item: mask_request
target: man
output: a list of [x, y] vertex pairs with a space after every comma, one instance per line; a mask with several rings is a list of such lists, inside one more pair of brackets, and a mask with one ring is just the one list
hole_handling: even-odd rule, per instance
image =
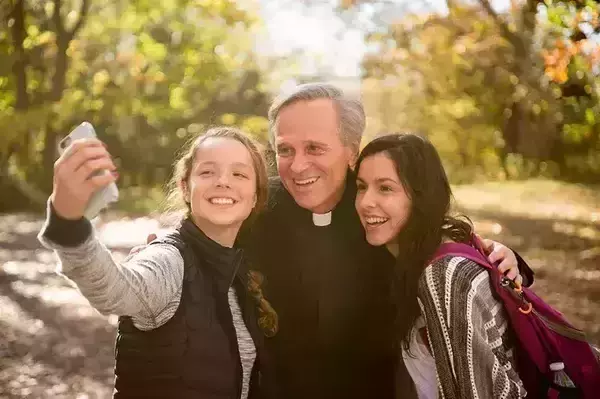
[[[367, 243], [354, 206], [356, 192], [355, 179], [351, 169], [357, 155], [365, 125], [365, 116], [361, 102], [345, 97], [340, 90], [330, 85], [317, 83], [298, 86], [291, 92], [277, 98], [269, 110], [270, 140], [275, 151], [279, 176], [271, 180], [269, 205], [242, 243], [253, 267], [261, 271], [267, 279], [264, 285], [265, 295], [279, 315], [279, 332], [268, 340], [281, 397], [286, 399], [347, 398], [394, 398], [394, 360], [397, 354], [393, 348], [393, 317], [387, 294], [393, 259], [384, 249], [372, 247]], [[501, 266], [502, 270], [517, 262], [511, 250], [498, 244], [492, 258], [505, 260]], [[405, 378], [400, 378], [398, 397], [411, 397], [413, 385]]]

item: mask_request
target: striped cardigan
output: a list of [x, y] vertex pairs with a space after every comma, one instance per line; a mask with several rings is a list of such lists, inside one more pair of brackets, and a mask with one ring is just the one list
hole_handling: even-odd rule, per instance
[[512, 334], [502, 303], [492, 296], [493, 290], [487, 270], [467, 259], [448, 256], [428, 266], [423, 273], [419, 282], [419, 304], [426, 321], [428, 337], [432, 353], [435, 360], [439, 397], [452, 399], [487, 398], [518, 398], [527, 395], [514, 366]]

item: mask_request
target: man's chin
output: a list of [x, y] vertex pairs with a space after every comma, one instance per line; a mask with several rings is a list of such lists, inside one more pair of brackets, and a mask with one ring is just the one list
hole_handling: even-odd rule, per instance
[[310, 195], [306, 195], [303, 193], [300, 195], [293, 195], [294, 200], [298, 206], [305, 209], [310, 211], [313, 212], [313, 209], [317, 208], [320, 203], [315, 201], [310, 198]]
[[325, 206], [325, 200], [316, 201], [308, 196], [294, 196], [295, 201], [298, 206], [314, 213], [322, 214], [329, 212], [326, 210], [324, 210]]

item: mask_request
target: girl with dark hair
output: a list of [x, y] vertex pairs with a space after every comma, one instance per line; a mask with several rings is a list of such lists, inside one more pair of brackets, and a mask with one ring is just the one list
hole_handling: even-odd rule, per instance
[[266, 384], [263, 334], [272, 335], [277, 331], [277, 316], [262, 295], [259, 283], [247, 269], [242, 251], [234, 246], [240, 228], [265, 205], [267, 194], [267, 179], [265, 163], [256, 143], [239, 130], [228, 127], [217, 127], [196, 138], [175, 165], [170, 198], [174, 207], [182, 210], [181, 223], [174, 232], [156, 240], [122, 262], [116, 262], [96, 236], [90, 223], [83, 215], [88, 200], [96, 189], [116, 180], [116, 175], [94, 173], [115, 168], [105, 146], [96, 139], [75, 140], [55, 164], [53, 192], [48, 203], [48, 218], [39, 236], [43, 244], [57, 253], [61, 261], [60, 272], [73, 281], [92, 305], [103, 314], [120, 315], [116, 343], [115, 398], [204, 398], [243, 399], [269, 396]]
[[428, 262], [444, 241], [469, 242], [474, 229], [468, 219], [450, 216], [451, 188], [438, 153], [428, 139], [412, 134], [396, 134], [379, 137], [365, 147], [356, 162], [358, 192], [355, 204], [370, 244], [387, 248], [396, 258], [393, 287], [393, 299], [396, 306], [396, 332], [404, 361], [416, 387], [420, 398], [508, 398], [523, 397], [526, 393], [516, 371], [510, 327], [501, 302], [494, 298], [488, 271], [469, 260], [456, 257], [446, 257], [433, 263]]

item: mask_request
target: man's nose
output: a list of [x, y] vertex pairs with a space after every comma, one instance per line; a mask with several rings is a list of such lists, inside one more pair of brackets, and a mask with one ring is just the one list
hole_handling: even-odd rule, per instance
[[295, 173], [300, 173], [307, 169], [308, 165], [308, 160], [305, 156], [301, 155], [296, 155], [292, 161], [291, 165], [290, 166], [290, 170]]

